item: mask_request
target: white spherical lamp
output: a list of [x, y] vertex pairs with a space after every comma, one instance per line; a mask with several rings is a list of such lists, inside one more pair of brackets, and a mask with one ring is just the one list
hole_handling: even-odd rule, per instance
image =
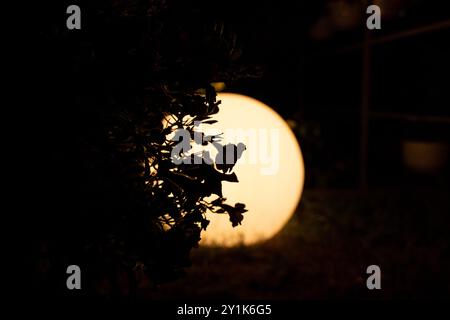
[[233, 169], [239, 179], [239, 183], [223, 182], [223, 195], [227, 199], [226, 203], [233, 205], [238, 202], [245, 203], [248, 210], [245, 214], [241, 225], [233, 228], [227, 214], [209, 214], [210, 223], [206, 231], [202, 232], [202, 239], [200, 244], [204, 246], [222, 246], [229, 247], [239, 245], [251, 245], [269, 239], [279, 232], [292, 216], [298, 205], [302, 193], [304, 181], [304, 164], [300, 148], [296, 138], [286, 122], [272, 109], [258, 100], [243, 95], [228, 93], [219, 93], [217, 99], [221, 101], [219, 113], [212, 118], [219, 121], [211, 126], [215, 130], [223, 133], [223, 143], [234, 143], [243, 142], [247, 148]]

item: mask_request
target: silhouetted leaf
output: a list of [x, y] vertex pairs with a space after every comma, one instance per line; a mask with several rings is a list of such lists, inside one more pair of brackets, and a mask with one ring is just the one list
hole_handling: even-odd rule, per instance
[[213, 124], [219, 122], [216, 120], [206, 120], [208, 121], [203, 121], [204, 124]]

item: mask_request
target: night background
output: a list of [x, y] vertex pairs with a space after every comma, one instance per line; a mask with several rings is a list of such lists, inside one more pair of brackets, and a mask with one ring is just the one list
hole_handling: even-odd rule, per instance
[[[443, 1], [405, 0], [371, 0], [381, 8], [381, 30], [367, 30], [366, 2], [346, 0], [294, 1], [172, 1], [168, 0], [118, 1], [78, 1], [36, 5], [36, 24], [26, 40], [29, 90], [22, 94], [33, 102], [21, 111], [27, 136], [25, 164], [27, 180], [34, 188], [20, 205], [28, 222], [24, 227], [25, 259], [29, 297], [116, 299], [199, 301], [214, 300], [385, 299], [446, 299], [450, 298], [450, 178], [449, 155], [450, 132], [450, 12]], [[148, 189], [139, 181], [156, 179], [150, 165], [139, 168], [142, 158], [158, 161], [157, 179], [173, 179], [161, 146], [163, 114], [194, 115], [203, 121], [216, 111], [214, 87], [209, 84], [225, 82], [225, 92], [240, 93], [260, 100], [282, 115], [298, 138], [305, 164], [305, 183], [299, 207], [283, 230], [273, 238], [257, 245], [228, 248], [197, 247], [201, 229], [207, 225], [197, 200], [212, 193], [220, 194], [220, 181], [230, 181], [232, 177], [206, 167], [196, 172], [207, 184], [190, 185], [172, 201], [169, 194], [177, 189]], [[66, 290], [66, 267], [71, 264], [81, 265], [83, 290]], [[66, 8], [73, 3], [81, 7], [81, 30], [66, 29]], [[245, 210], [240, 206], [228, 207], [218, 202], [213, 204], [230, 215], [230, 223], [245, 225]], [[367, 290], [367, 266], [380, 265], [382, 290]], [[170, 212], [170, 229], [160, 226], [162, 213]]]

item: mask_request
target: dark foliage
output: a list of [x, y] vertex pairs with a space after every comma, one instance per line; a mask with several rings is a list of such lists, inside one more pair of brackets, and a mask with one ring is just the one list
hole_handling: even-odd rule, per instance
[[[69, 31], [60, 17], [65, 7], [52, 8], [47, 14], [49, 18], [38, 31], [39, 45], [36, 49], [36, 74], [47, 73], [48, 80], [43, 84], [36, 81], [44, 105], [39, 112], [42, 144], [39, 151], [46, 155], [40, 168], [46, 182], [45, 193], [52, 195], [43, 200], [45, 209], [33, 221], [37, 223], [33, 266], [38, 270], [36, 279], [38, 287], [65, 292], [65, 268], [70, 264], [80, 265], [83, 272], [83, 293], [132, 294], [142, 282], [156, 284], [177, 278], [190, 263], [189, 255], [192, 248], [197, 246], [203, 230], [208, 226], [207, 214], [228, 214], [233, 227], [240, 224], [246, 210], [244, 204], [226, 204], [221, 188], [222, 181], [239, 182], [230, 165], [221, 169], [212, 164], [176, 165], [171, 160], [171, 150], [177, 142], [168, 139], [169, 134], [180, 127], [194, 133], [194, 120], [211, 124], [210, 116], [218, 112], [220, 103], [210, 82], [235, 78], [243, 69], [237, 66], [236, 38], [220, 23], [215, 22], [198, 7], [155, 0], [144, 1], [107, 1], [81, 4], [83, 14], [82, 31]], [[210, 202], [205, 199], [214, 196]]]

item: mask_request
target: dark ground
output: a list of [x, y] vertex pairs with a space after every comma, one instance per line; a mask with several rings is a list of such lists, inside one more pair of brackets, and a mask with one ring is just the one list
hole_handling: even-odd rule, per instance
[[[228, 249], [214, 248], [200, 248], [193, 251], [193, 266], [188, 269], [186, 277], [172, 283], [163, 285], [153, 290], [142, 290], [140, 294], [145, 299], [315, 299], [340, 298], [377, 299], [406, 298], [450, 298], [450, 245], [448, 235], [450, 223], [450, 201], [447, 193], [430, 190], [403, 190], [373, 190], [367, 198], [351, 191], [306, 191], [298, 211], [282, 232], [270, 241], [257, 246]], [[379, 265], [382, 273], [382, 291], [369, 291], [366, 287], [366, 267], [373, 264]]]

